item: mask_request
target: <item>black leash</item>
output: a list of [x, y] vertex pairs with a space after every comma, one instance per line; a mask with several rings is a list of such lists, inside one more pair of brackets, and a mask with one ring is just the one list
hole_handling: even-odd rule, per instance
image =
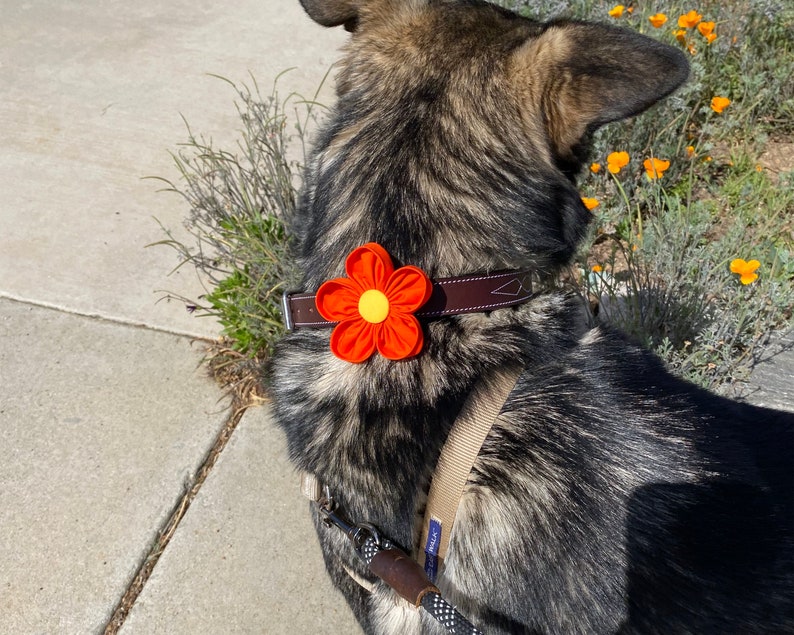
[[446, 628], [451, 633], [458, 635], [482, 635], [482, 633], [444, 599], [436, 586], [429, 580], [422, 567], [387, 539], [382, 537], [374, 526], [366, 523], [354, 524], [338, 514], [337, 506], [326, 488], [325, 497], [316, 502], [326, 525], [335, 527], [345, 534], [358, 554], [370, 570], [403, 598], [417, 607], [421, 607]]

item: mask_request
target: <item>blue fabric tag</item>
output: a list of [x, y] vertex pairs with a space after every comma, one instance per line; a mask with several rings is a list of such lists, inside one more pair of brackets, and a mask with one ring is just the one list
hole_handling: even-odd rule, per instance
[[438, 551], [440, 546], [442, 531], [441, 523], [432, 517], [430, 520], [427, 541], [425, 547], [425, 563], [424, 568], [427, 575], [431, 582], [435, 583], [438, 572]]

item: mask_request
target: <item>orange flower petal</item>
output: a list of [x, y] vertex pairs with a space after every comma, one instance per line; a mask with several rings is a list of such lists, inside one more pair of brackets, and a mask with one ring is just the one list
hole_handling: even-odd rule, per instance
[[701, 35], [705, 37], [712, 33], [715, 27], [715, 22], [711, 21], [705, 21], [697, 24], [697, 28]]
[[368, 243], [353, 250], [346, 259], [345, 268], [348, 276], [360, 286], [361, 292], [370, 289], [385, 290], [385, 283], [394, 270], [391, 259], [385, 249], [376, 243]]
[[582, 201], [588, 210], [592, 210], [599, 206], [600, 203], [597, 199], [588, 197], [581, 197]]
[[387, 359], [399, 360], [414, 356], [421, 351], [423, 344], [423, 335], [421, 327], [416, 317], [410, 314], [395, 313], [391, 315], [377, 330], [376, 339], [378, 352]]
[[596, 162], [592, 163], [590, 167], [590, 171], [595, 174], [599, 173], [601, 169], [601, 164], [600, 164]]
[[648, 178], [653, 179], [659, 178], [663, 175], [664, 171], [668, 169], [670, 165], [670, 161], [658, 159], [654, 157], [652, 157], [643, 161], [643, 165], [646, 171]]
[[711, 108], [718, 114], [722, 113], [724, 109], [730, 105], [731, 101], [730, 99], [725, 97], [719, 96], [714, 96], [711, 101]]
[[388, 299], [392, 311], [411, 313], [417, 310], [428, 301], [432, 292], [432, 284], [428, 277], [421, 269], [409, 265], [396, 270], [389, 278], [384, 291]]
[[607, 158], [608, 167], [609, 171], [615, 174], [619, 173], [622, 168], [628, 165], [630, 159], [628, 153], [624, 151], [617, 151], [609, 154]]
[[315, 303], [319, 313], [326, 320], [336, 322], [360, 317], [358, 309], [358, 304], [362, 291], [355, 282], [347, 278], [337, 278], [324, 282], [320, 287], [316, 295]]
[[624, 5], [617, 5], [607, 12], [610, 17], [617, 18], [621, 17], [625, 8]]
[[661, 13], [656, 13], [658, 14], [653, 15], [648, 18], [654, 28], [659, 28], [665, 24], [668, 18], [665, 14]]
[[376, 351], [375, 334], [377, 325], [368, 322], [360, 318], [341, 321], [334, 329], [331, 335], [330, 344], [331, 351], [339, 358], [352, 363], [360, 363], [367, 360]]
[[758, 277], [756, 271], [760, 266], [760, 262], [754, 259], [748, 262], [740, 258], [738, 258], [731, 261], [730, 266], [730, 271], [740, 276], [740, 282], [744, 285], [752, 284]]
[[692, 10], [687, 13], [680, 16], [678, 20], [678, 26], [684, 28], [692, 28], [696, 26], [702, 19], [702, 15], [698, 14], [695, 10]]

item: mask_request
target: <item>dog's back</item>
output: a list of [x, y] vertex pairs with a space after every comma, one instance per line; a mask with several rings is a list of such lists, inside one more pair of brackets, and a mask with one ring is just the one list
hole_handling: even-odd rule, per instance
[[[427, 321], [422, 354], [397, 362], [376, 355], [361, 365], [341, 361], [329, 351], [329, 331], [301, 328], [283, 339], [274, 366], [275, 409], [296, 465], [326, 483], [350, 518], [370, 522], [407, 551], [414, 549], [427, 486], [452, 423], [472, 388], [504, 367], [521, 363], [524, 371], [484, 445], [462, 497], [440, 588], [487, 633], [794, 632], [792, 558], [794, 417], [720, 399], [668, 375], [656, 359], [609, 330], [584, 331], [575, 299], [549, 292], [519, 307]], [[295, 229], [307, 292], [344, 273], [345, 255], [360, 245], [376, 241], [400, 264], [418, 265], [432, 277], [531, 267], [540, 277], [553, 274], [572, 257], [589, 219], [573, 180], [585, 155], [587, 136], [599, 125], [635, 114], [675, 89], [687, 76], [686, 60], [676, 50], [644, 37], [607, 26], [574, 22], [536, 23], [477, 0], [301, 0], [312, 18], [327, 26], [344, 25], [354, 33], [338, 77], [339, 102], [317, 143]], [[436, 627], [381, 586], [366, 592], [349, 574], [372, 580], [343, 537], [317, 525], [328, 569], [368, 633], [440, 633]]]

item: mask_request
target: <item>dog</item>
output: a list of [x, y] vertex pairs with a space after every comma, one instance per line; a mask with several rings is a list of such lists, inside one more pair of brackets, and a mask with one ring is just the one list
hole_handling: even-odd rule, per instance
[[[340, 359], [330, 350], [331, 329], [298, 327], [280, 341], [270, 370], [275, 419], [285, 433], [292, 463], [320, 479], [349, 518], [370, 523], [406, 552], [416, 554], [429, 484], [450, 428], [472, 390], [504, 368], [520, 364], [523, 369], [482, 447], [461, 497], [439, 588], [483, 633], [794, 633], [794, 473], [794, 416], [723, 399], [669, 374], [658, 359], [609, 327], [583, 325], [579, 301], [569, 293], [548, 290], [517, 306], [421, 321], [422, 352], [395, 361], [377, 353], [360, 364]], [[351, 34], [337, 77], [338, 101], [316, 140], [293, 227], [303, 290], [314, 293], [324, 282], [344, 276], [346, 256], [362, 245], [378, 243], [398, 265], [418, 266], [430, 279], [507, 270], [531, 270], [540, 277], [553, 275], [570, 261], [591, 219], [575, 186], [594, 129], [643, 111], [675, 90], [688, 76], [688, 62], [678, 50], [643, 35], [608, 25], [569, 20], [540, 23], [480, 0], [300, 0], [307, 14], [320, 25], [346, 28]], [[315, 505], [313, 514], [327, 569], [367, 634], [443, 634], [443, 627], [399, 598], [367, 570], [342, 532], [326, 527]]]

